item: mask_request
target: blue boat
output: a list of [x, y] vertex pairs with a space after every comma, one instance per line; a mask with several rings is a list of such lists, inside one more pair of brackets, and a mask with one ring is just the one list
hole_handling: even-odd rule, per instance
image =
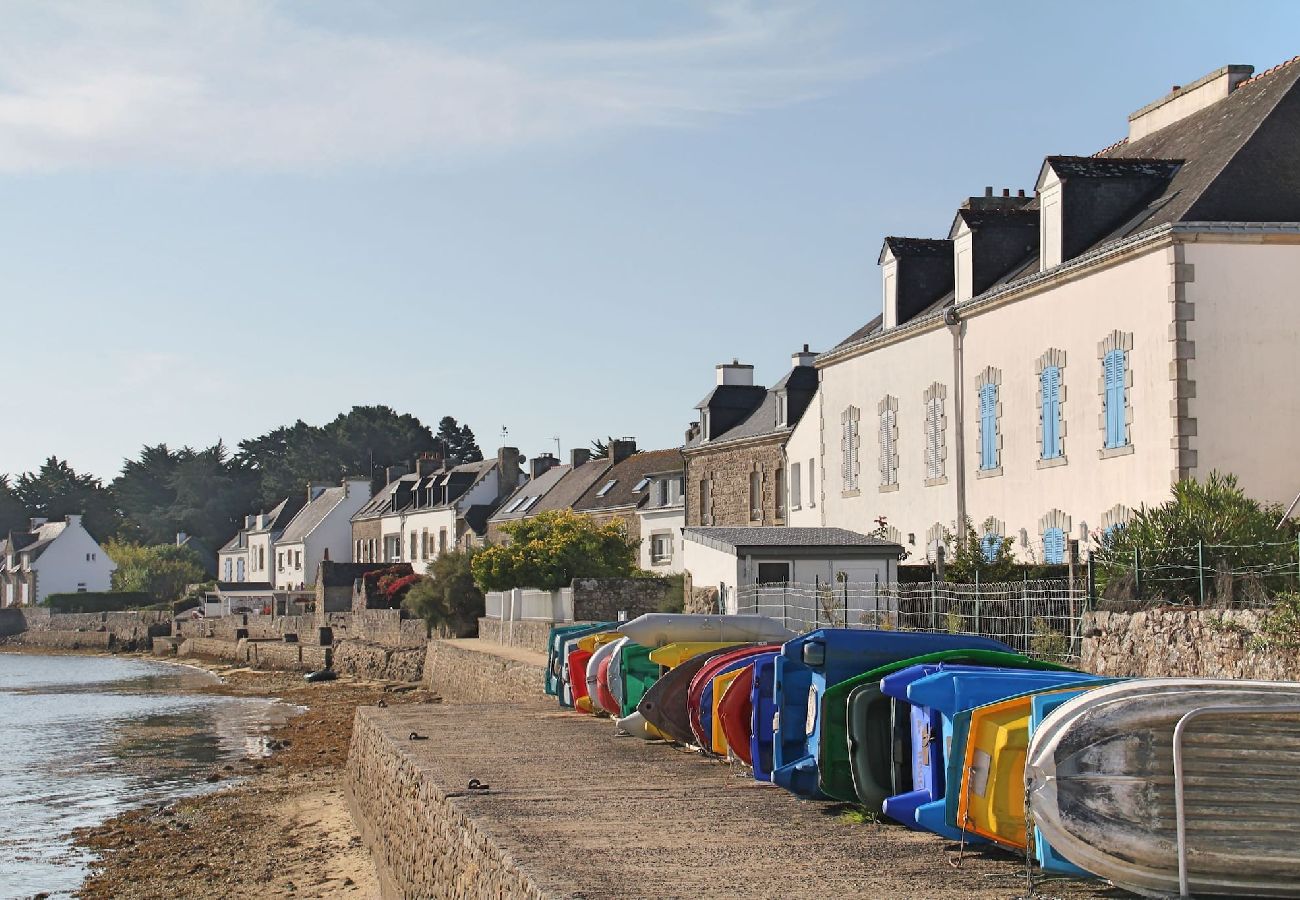
[[547, 646], [548, 658], [544, 681], [544, 691], [548, 696], [560, 696], [563, 667], [567, 657], [563, 654], [565, 643], [572, 638], [579, 638], [589, 634], [607, 630], [618, 623], [611, 622], [555, 626], [550, 629]]
[[751, 733], [750, 746], [754, 780], [766, 782], [772, 781], [774, 730], [777, 709], [774, 692], [776, 660], [779, 654], [758, 656], [754, 661], [754, 673], [751, 691]]
[[[957, 736], [954, 721], [961, 712], [1011, 697], [1101, 680], [1100, 677], [1073, 672], [1057, 672], [1007, 669], [978, 672], [937, 672], [906, 684], [905, 691], [908, 702], [921, 711], [920, 723], [928, 735], [930, 744], [938, 743], [941, 749], [944, 774], [941, 786], [933, 774], [929, 783], [931, 788], [941, 788], [942, 792], [896, 801], [891, 797], [885, 804], [893, 804], [891, 817], [902, 815], [907, 804], [915, 804], [914, 822], [923, 828], [951, 840], [962, 840], [962, 831], [948, 823], [945, 798], [952, 793], [954, 822], [957, 792], [947, 790], [954, 784], [948, 761], [964, 757], [965, 735]], [[968, 843], [977, 842], [968, 832], [965, 837]], [[899, 688], [891, 684], [890, 689], [895, 691]], [[931, 762], [932, 771], [937, 767]]]
[[817, 759], [820, 745], [820, 699], [828, 686], [887, 664], [938, 651], [957, 649], [983, 649], [1013, 652], [1010, 646], [990, 638], [942, 633], [906, 632], [868, 629], [820, 629], [787, 642], [775, 661], [774, 700], [779, 713], [773, 744], [772, 781], [797, 795], [809, 798], [822, 797], [818, 781]]
[[[1074, 877], [1082, 877], [1091, 878], [1096, 876], [1074, 864], [1054, 850], [1041, 833], [1040, 829], [1034, 827], [1034, 855], [1043, 871]], [[1031, 702], [1030, 734], [1031, 738], [1045, 719], [1056, 709], [1069, 700], [1085, 692], [1085, 688], [1035, 696]]]

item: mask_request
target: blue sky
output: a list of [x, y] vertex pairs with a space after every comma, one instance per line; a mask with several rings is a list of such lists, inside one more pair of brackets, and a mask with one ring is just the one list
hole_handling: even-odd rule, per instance
[[1043, 155], [1092, 152], [1125, 135], [1128, 112], [1227, 62], [1269, 67], [1300, 52], [1300, 8], [1290, 3], [792, 3], [683, 3], [185, 2], [127, 3], [0, 0], [0, 279], [5, 315], [0, 473], [32, 469], [51, 453], [108, 479], [143, 443], [230, 444], [299, 418], [319, 424], [354, 404], [384, 403], [433, 423], [446, 413], [470, 424], [489, 453], [504, 427], [525, 454], [583, 445], [596, 435], [633, 435], [645, 449], [677, 445], [719, 362], [738, 356], [771, 384], [801, 344], [830, 347], [879, 311], [876, 255], [883, 235], [943, 236], [959, 201], [987, 186], [1031, 189]]

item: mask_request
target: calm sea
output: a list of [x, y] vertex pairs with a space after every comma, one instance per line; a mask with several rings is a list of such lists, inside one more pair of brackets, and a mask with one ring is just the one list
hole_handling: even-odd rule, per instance
[[264, 752], [264, 732], [293, 713], [294, 708], [268, 700], [186, 694], [187, 689], [217, 681], [214, 676], [197, 669], [147, 661], [106, 657], [42, 656], [0, 653], [0, 898], [25, 898], [39, 892], [66, 898], [79, 886], [87, 871], [88, 855], [74, 849], [68, 835], [73, 828], [96, 824], [134, 806], [165, 801], [211, 789], [201, 778], [227, 761]]

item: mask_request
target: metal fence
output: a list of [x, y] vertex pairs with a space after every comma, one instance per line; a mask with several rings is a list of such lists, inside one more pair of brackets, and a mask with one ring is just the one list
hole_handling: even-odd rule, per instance
[[908, 584], [776, 584], [744, 586], [737, 591], [737, 612], [770, 616], [801, 632], [823, 627], [876, 628], [987, 636], [1005, 642], [1019, 652], [1038, 658], [1057, 660], [1075, 659], [1079, 656], [1080, 620], [1088, 606], [1086, 581], [1061, 579], [979, 584], [939, 582]]
[[1256, 608], [1270, 606], [1278, 593], [1300, 591], [1300, 543], [1295, 541], [1242, 545], [1219, 545], [1203, 543], [1133, 550], [1123, 553], [1102, 549], [1089, 564], [1089, 577], [1096, 585], [1096, 595], [1120, 602], [1140, 604], [1176, 604], [1217, 607]]

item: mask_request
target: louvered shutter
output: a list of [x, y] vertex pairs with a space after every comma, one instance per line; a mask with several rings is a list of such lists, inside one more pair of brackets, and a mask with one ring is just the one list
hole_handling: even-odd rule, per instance
[[1059, 385], [1060, 371], [1058, 367], [1052, 366], [1044, 369], [1041, 379], [1042, 401], [1042, 431], [1043, 437], [1042, 458], [1049, 459], [1058, 457], [1060, 453], [1059, 432], [1059, 417], [1060, 413], [1059, 394]]
[[1107, 354], [1104, 360], [1106, 447], [1113, 448], [1125, 446], [1127, 442], [1125, 415], [1125, 366], [1124, 351], [1114, 350]]
[[997, 388], [995, 384], [985, 384], [980, 390], [981, 452], [981, 468], [988, 470], [996, 468], [997, 464], [996, 441], [996, 422]]
[[1050, 528], [1044, 534], [1044, 554], [1045, 562], [1049, 564], [1060, 564], [1064, 562], [1064, 531], [1059, 528]]
[[926, 479], [935, 479], [939, 477], [938, 467], [939, 449], [939, 426], [938, 403], [937, 398], [932, 398], [927, 402], [926, 413]]

